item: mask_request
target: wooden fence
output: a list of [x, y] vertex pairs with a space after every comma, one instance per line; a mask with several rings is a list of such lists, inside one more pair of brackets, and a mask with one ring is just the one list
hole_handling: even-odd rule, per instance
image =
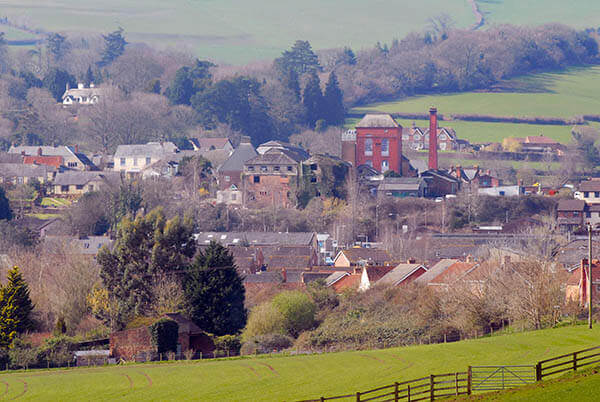
[[541, 361], [536, 364], [536, 380], [540, 381], [546, 377], [568, 371], [575, 371], [580, 368], [596, 363], [600, 363], [600, 346], [582, 350], [548, 359]]
[[399, 382], [389, 385], [362, 392], [358, 392], [351, 394], [329, 397], [322, 397], [318, 399], [305, 400], [300, 402], [320, 402], [336, 400], [350, 400], [360, 402], [372, 401], [387, 402], [407, 401], [412, 402], [437, 399], [454, 396], [465, 395], [470, 393], [468, 376], [467, 372], [458, 372], [454, 373], [432, 375], [413, 380], [403, 382]]

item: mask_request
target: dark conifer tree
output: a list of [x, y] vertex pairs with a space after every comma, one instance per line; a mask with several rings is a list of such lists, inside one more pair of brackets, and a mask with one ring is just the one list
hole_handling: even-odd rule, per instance
[[128, 43], [125, 39], [123, 35], [123, 28], [119, 27], [120, 28], [106, 35], [102, 35], [105, 42], [105, 46], [102, 54], [102, 58], [98, 64], [100, 67], [104, 67], [110, 64], [125, 52], [125, 47]]
[[303, 92], [303, 104], [306, 110], [306, 123], [312, 128], [314, 128], [316, 122], [324, 117], [324, 103], [323, 94], [320, 85], [320, 80], [316, 72], [313, 71], [310, 75]]
[[338, 80], [335, 72], [331, 72], [325, 89], [324, 98], [324, 108], [325, 112], [324, 116], [328, 125], [337, 125], [343, 123], [345, 114], [345, 110], [343, 102], [343, 94], [339, 86]]

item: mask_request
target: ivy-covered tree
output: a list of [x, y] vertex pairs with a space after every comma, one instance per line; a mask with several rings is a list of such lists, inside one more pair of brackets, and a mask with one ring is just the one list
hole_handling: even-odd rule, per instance
[[6, 195], [5, 191], [1, 186], [0, 188], [0, 220], [8, 220], [12, 219], [12, 210], [11, 210], [9, 201]]
[[48, 89], [52, 95], [57, 101], [61, 101], [63, 95], [66, 89], [67, 83], [70, 87], [74, 87], [76, 85], [76, 81], [74, 77], [66, 71], [56, 68], [49, 71], [44, 77], [42, 81], [44, 87]]
[[324, 116], [328, 125], [337, 125], [343, 123], [345, 115], [345, 110], [343, 102], [343, 93], [339, 87], [339, 83], [336, 74], [332, 71], [329, 76], [329, 78], [325, 89], [323, 101], [324, 105]]
[[321, 67], [319, 63], [318, 56], [314, 53], [310, 44], [308, 41], [297, 40], [290, 50], [284, 51], [281, 57], [275, 59], [274, 64], [276, 68], [281, 72], [286, 72], [293, 69], [299, 76], [308, 72], [316, 72], [321, 70]]
[[104, 48], [102, 54], [102, 58], [98, 64], [100, 67], [104, 67], [110, 64], [125, 52], [125, 47], [128, 43], [125, 39], [123, 35], [124, 30], [121, 26], [118, 29], [106, 35], [102, 35], [104, 42]]
[[110, 325], [115, 328], [122, 328], [130, 318], [136, 315], [144, 315], [150, 311], [153, 298], [152, 290], [153, 282], [163, 274], [187, 268], [195, 252], [195, 242], [193, 238], [193, 222], [189, 219], [181, 219], [177, 216], [167, 221], [161, 209], [155, 209], [145, 216], [138, 216], [135, 220], [125, 217], [118, 226], [116, 238], [112, 251], [104, 248], [99, 252], [97, 260], [101, 268], [100, 274], [104, 287], [108, 293], [108, 302], [111, 306]]
[[324, 99], [320, 84], [320, 80], [316, 72], [313, 71], [310, 75], [303, 92], [303, 104], [306, 110], [306, 122], [311, 128], [315, 128], [315, 123], [324, 116]]
[[184, 290], [187, 302], [187, 311], [190, 318], [203, 329], [216, 335], [236, 334], [246, 326], [247, 312], [244, 306], [245, 296], [245, 290], [241, 278], [238, 273], [232, 256], [228, 249], [215, 242], [211, 242], [205, 250], [199, 253], [191, 267], [185, 280]]
[[33, 305], [29, 295], [29, 289], [25, 280], [24, 280], [18, 267], [16, 265], [7, 272], [7, 284], [0, 289], [0, 309], [10, 311], [10, 316], [0, 316], [0, 320], [9, 319], [14, 319], [14, 327], [17, 333], [22, 333], [33, 328], [33, 322], [31, 318], [31, 313], [33, 309]]

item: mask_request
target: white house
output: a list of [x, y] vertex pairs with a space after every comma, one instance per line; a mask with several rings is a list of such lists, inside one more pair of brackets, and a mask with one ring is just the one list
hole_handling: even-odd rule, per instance
[[62, 97], [62, 101], [63, 105], [71, 105], [75, 104], [86, 105], [92, 105], [97, 103], [99, 99], [102, 94], [102, 89], [96, 87], [92, 82], [87, 89], [83, 83], [79, 83], [77, 88], [70, 89], [69, 84], [66, 85], [66, 90]]

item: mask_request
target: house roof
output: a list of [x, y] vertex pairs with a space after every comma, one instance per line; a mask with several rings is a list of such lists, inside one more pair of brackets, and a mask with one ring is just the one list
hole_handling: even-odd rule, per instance
[[174, 321], [178, 323], [179, 329], [179, 333], [185, 333], [191, 335], [196, 335], [204, 333], [204, 331], [188, 318], [184, 316], [180, 313], [167, 313], [163, 316]]
[[104, 175], [98, 172], [78, 171], [66, 171], [57, 173], [53, 182], [54, 185], [85, 185], [92, 181], [104, 180]]
[[391, 272], [395, 268], [392, 266], [368, 266], [363, 269], [365, 269], [370, 283], [374, 284]]
[[58, 169], [64, 163], [63, 160], [64, 160], [62, 156], [48, 156], [44, 155], [40, 156], [36, 155], [29, 156], [24, 156], [21, 162], [25, 164], [44, 165], [54, 166]]
[[351, 274], [346, 271], [336, 271], [327, 276], [325, 280], [326, 282], [326, 286], [329, 287], [340, 280], [344, 277], [349, 275]]
[[591, 179], [593, 180], [589, 180], [581, 182], [579, 186], [579, 191], [583, 191], [594, 192], [600, 191], [600, 180], [596, 179]]
[[263, 154], [259, 154], [246, 162], [245, 165], [270, 164], [295, 164], [304, 160], [300, 155], [291, 151], [284, 149], [272, 148], [267, 151]]
[[169, 155], [178, 152], [177, 146], [171, 142], [150, 142], [146, 144], [139, 144], [119, 145], [116, 150], [114, 157], [116, 158], [127, 157], [149, 157], [162, 158]]
[[395, 128], [400, 127], [399, 125], [390, 114], [367, 114], [354, 126], [357, 128]]
[[[570, 274], [567, 280], [567, 285], [579, 285], [581, 278], [581, 265], [579, 267], [573, 270]], [[592, 283], [600, 283], [600, 264], [597, 260], [593, 260], [592, 267]], [[586, 263], [584, 273], [587, 277], [588, 268]]]
[[586, 207], [585, 201], [581, 200], [569, 199], [561, 199], [558, 204], [557, 211], [561, 211], [559, 212], [566, 211], [564, 212], [571, 211], [584, 211], [585, 205]]
[[419, 190], [421, 186], [425, 183], [425, 180], [421, 178], [406, 177], [402, 177], [398, 178], [386, 177], [383, 181], [378, 187], [378, 191], [415, 191]]
[[449, 266], [438, 275], [430, 280], [428, 284], [434, 283], [441, 284], [449, 284], [455, 281], [475, 268], [480, 265], [478, 263], [457, 261]]
[[57, 147], [49, 146], [11, 146], [8, 152], [15, 154], [23, 154], [33, 156], [38, 154], [41, 149], [41, 155], [50, 156], [55, 156], [70, 157], [75, 156], [74, 150], [67, 146], [55, 146]]
[[96, 255], [103, 246], [112, 247], [113, 242], [109, 237], [103, 236], [88, 236], [80, 238], [71, 236], [61, 235], [48, 235], [44, 237], [43, 248], [45, 253], [60, 253], [64, 252], [88, 255]]
[[409, 162], [412, 167], [420, 173], [424, 172], [428, 170], [428, 164], [426, 160], [422, 159], [410, 159]]
[[274, 269], [284, 268], [289, 269], [307, 269], [311, 267], [310, 256], [279, 255], [271, 255], [265, 262], [269, 270]]
[[431, 169], [421, 173], [422, 178], [423, 177], [428, 177], [434, 176], [450, 182], [459, 183], [458, 179], [448, 173], [444, 171], [439, 169], [435, 170]]
[[363, 260], [368, 262], [372, 262], [377, 265], [379, 265], [391, 260], [390, 256], [386, 250], [369, 248], [350, 248], [339, 252], [335, 259], [337, 260], [340, 255], [342, 254], [349, 260], [352, 265], [356, 265], [359, 261]]
[[244, 283], [282, 283], [283, 278], [280, 271], [266, 272], [260, 272], [260, 271], [254, 274], [250, 274], [246, 275], [243, 279]]
[[223, 149], [230, 142], [228, 138], [190, 138], [189, 141], [193, 143], [198, 149], [203, 150], [212, 150]]
[[18, 164], [23, 163], [23, 161], [24, 157], [20, 154], [11, 153], [5, 152], [0, 152], [0, 163], [11, 163]]
[[377, 282], [377, 284], [397, 286], [401, 283], [414, 272], [422, 268], [425, 273], [427, 269], [421, 264], [399, 264], [390, 271]]
[[258, 154], [252, 144], [248, 142], [249, 143], [240, 143], [239, 145], [233, 152], [229, 157], [218, 169], [219, 172], [234, 171], [243, 171], [244, 165], [247, 161], [257, 156]]
[[428, 271], [415, 280], [416, 283], [425, 284], [425, 285], [433, 281], [440, 275], [449, 267], [460, 260], [453, 259], [443, 259], [428, 269]]
[[74, 97], [72, 98], [81, 97], [87, 97], [89, 98], [95, 96], [100, 96], [103, 92], [102, 88], [96, 87], [87, 87], [89, 88], [81, 87], [83, 88], [77, 87], [79, 88], [71, 88], [66, 90], [62, 96], [63, 101], [67, 97]]
[[361, 279], [361, 274], [349, 274], [341, 278], [330, 286], [333, 287], [336, 292], [341, 292], [347, 289], [355, 289], [359, 286]]
[[260, 246], [279, 245], [285, 245], [289, 246], [296, 245], [312, 245], [315, 237], [315, 232], [225, 232], [200, 232], [195, 235], [198, 245], [209, 244], [212, 240], [223, 245], [256, 245]]
[[48, 173], [52, 173], [57, 170], [55, 167], [46, 165], [32, 165], [28, 164], [6, 163], [0, 163], [0, 177], [4, 177], [8, 178], [15, 177], [32, 177], [30, 178], [39, 177], [46, 177]]
[[318, 280], [325, 280], [330, 276], [330, 272], [302, 272], [301, 275], [303, 284], [304, 283], [309, 283]]
[[553, 139], [541, 135], [539, 136], [527, 136], [524, 140], [525, 143], [540, 144], [559, 144], [559, 142]]

